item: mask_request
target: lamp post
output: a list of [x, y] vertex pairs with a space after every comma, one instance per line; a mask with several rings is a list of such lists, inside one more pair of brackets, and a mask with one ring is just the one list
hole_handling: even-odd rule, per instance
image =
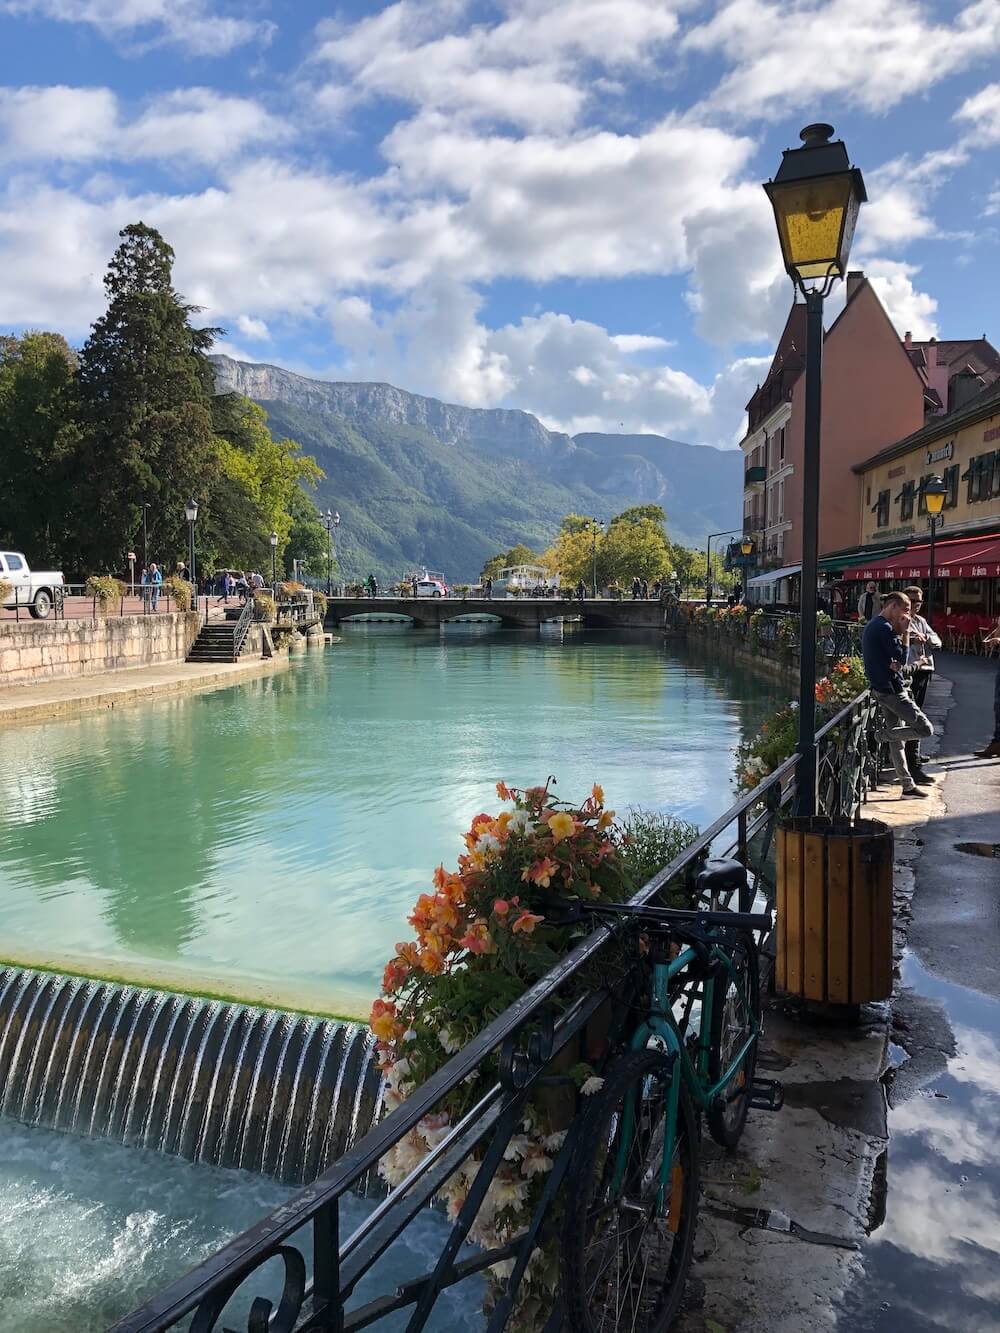
[[197, 589], [195, 565], [195, 525], [198, 513], [198, 501], [193, 497], [186, 503], [185, 514], [189, 529], [189, 564], [188, 569], [192, 592], [192, 608], [197, 610]]
[[148, 570], [148, 549], [147, 526], [147, 512], [149, 507], [149, 502], [143, 502], [140, 506], [142, 510], [143, 544], [143, 568]]
[[328, 534], [328, 563], [327, 596], [332, 596], [332, 569], [334, 554], [333, 530], [340, 525], [341, 519], [339, 512], [332, 512], [328, 508], [323, 520], [324, 525]]
[[748, 581], [749, 565], [754, 549], [754, 544], [752, 539], [748, 536], [744, 535], [740, 547], [742, 556], [743, 572], [743, 601], [746, 605], [748, 592]]
[[806, 817], [815, 813], [815, 694], [822, 363], [823, 336], [823, 303], [835, 280], [845, 278], [850, 248], [861, 204], [868, 199], [860, 170], [851, 167], [843, 140], [831, 141], [834, 127], [819, 122], [801, 130], [802, 147], [785, 150], [776, 177], [763, 186], [773, 207], [785, 269], [804, 298], [807, 312], [803, 476], [798, 764], [796, 776], [796, 814]]
[[937, 524], [942, 511], [947, 494], [947, 487], [939, 475], [935, 474], [925, 480], [921, 485], [921, 492], [930, 520], [930, 539], [927, 620], [933, 629], [933, 616], [935, 608], [935, 587], [936, 577], [935, 548]]
[[715, 537], [730, 536], [740, 533], [743, 529], [735, 529], [709, 534], [707, 539], [706, 556], [706, 592], [705, 601], [707, 607], [711, 602], [712, 583], [711, 570], [711, 543]]
[[595, 600], [598, 594], [597, 583], [597, 541], [598, 533], [603, 533], [604, 527], [604, 521], [593, 517], [592, 522], [592, 573], [593, 595]]
[[276, 531], [272, 531], [270, 535], [270, 542], [272, 554], [272, 595], [276, 597], [276, 550], [278, 542], [278, 535]]

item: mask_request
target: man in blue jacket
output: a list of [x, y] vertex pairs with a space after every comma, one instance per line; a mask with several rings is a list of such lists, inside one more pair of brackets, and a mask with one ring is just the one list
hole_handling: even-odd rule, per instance
[[910, 626], [911, 602], [904, 593], [894, 592], [884, 596], [880, 612], [867, 623], [862, 636], [862, 651], [866, 676], [873, 694], [881, 708], [888, 725], [880, 738], [888, 742], [896, 775], [902, 786], [902, 797], [921, 798], [927, 795], [914, 781], [907, 764], [905, 745], [907, 741], [922, 739], [933, 734], [933, 725], [913, 700], [903, 673], [907, 654], [901, 637]]

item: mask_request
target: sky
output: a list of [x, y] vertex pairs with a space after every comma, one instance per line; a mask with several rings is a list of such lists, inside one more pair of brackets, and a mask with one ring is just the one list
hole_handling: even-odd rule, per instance
[[122, 227], [139, 219], [158, 228], [176, 253], [175, 285], [206, 322], [226, 329], [218, 350], [329, 379], [380, 380], [470, 406], [527, 408], [553, 429], [648, 432], [727, 448], [743, 434], [745, 403], [765, 371], [792, 298], [762, 184], [805, 124], [824, 119], [843, 137], [868, 189], [850, 261], [869, 275], [901, 335], [1000, 338], [1000, 0], [926, 4], [904, 0], [408, 0], [388, 5], [286, 0], [0, 0], [0, 330], [56, 329], [78, 345], [105, 304], [102, 278]]

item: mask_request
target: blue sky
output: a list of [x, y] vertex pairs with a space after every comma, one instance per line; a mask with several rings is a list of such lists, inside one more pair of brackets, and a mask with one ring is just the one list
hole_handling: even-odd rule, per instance
[[390, 6], [266, 0], [0, 0], [0, 328], [54, 327], [79, 343], [103, 304], [101, 278], [121, 227], [139, 218], [158, 227], [177, 252], [176, 286], [227, 331], [223, 350], [330, 378], [378, 379], [474, 406], [522, 406], [560, 429], [650, 430], [698, 442], [731, 445], [741, 433], [743, 405], [765, 368], [791, 298], [761, 186], [805, 122], [831, 121], [869, 185], [851, 263], [869, 273], [901, 334], [1000, 338], [996, 299], [1000, 244], [1000, 0], [931, 5], [904, 0], [496, 0], [403, 0]]

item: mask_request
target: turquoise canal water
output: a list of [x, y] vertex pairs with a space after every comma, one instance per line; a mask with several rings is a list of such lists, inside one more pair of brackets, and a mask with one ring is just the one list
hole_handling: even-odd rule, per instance
[[406, 915], [438, 862], [454, 863], [472, 815], [497, 808], [495, 783], [534, 784], [554, 773], [559, 795], [581, 799], [598, 779], [615, 809], [636, 805], [673, 812], [702, 825], [732, 803], [732, 754], [740, 739], [784, 691], [743, 668], [721, 666], [655, 636], [555, 630], [526, 634], [472, 625], [434, 632], [373, 625], [345, 627], [341, 644], [293, 659], [288, 671], [225, 689], [0, 734], [0, 956], [104, 973], [255, 997], [254, 982], [272, 999], [344, 1012], [364, 1011], [395, 941], [409, 936]]

